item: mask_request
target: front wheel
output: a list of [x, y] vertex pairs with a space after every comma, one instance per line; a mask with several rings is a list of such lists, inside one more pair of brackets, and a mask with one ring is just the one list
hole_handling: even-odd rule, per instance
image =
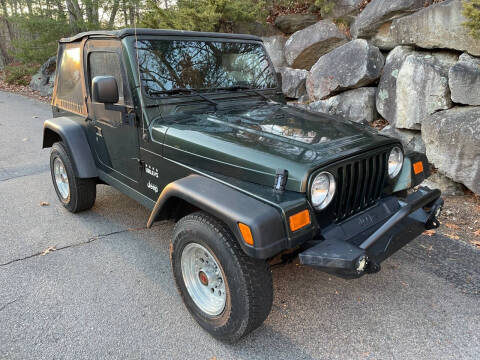
[[64, 207], [73, 213], [89, 209], [93, 206], [96, 198], [96, 183], [94, 179], [84, 179], [76, 177], [74, 171], [71, 158], [66, 148], [62, 142], [57, 142], [52, 147], [50, 158], [50, 167], [53, 184], [58, 197]]
[[267, 317], [271, 309], [273, 294], [272, 280], [271, 273], [266, 262], [248, 257], [241, 249], [237, 241], [225, 225], [204, 212], [197, 212], [182, 218], [175, 227], [171, 250], [171, 260], [174, 277], [181, 296], [188, 310], [199, 324], [214, 337], [226, 342], [234, 342], [260, 326]]

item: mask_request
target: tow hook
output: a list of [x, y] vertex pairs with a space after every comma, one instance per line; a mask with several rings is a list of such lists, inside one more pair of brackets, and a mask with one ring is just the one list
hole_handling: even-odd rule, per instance
[[381, 269], [381, 265], [378, 263], [374, 261], [370, 261], [368, 264], [368, 265], [365, 270], [366, 273], [373, 274], [379, 272]]
[[431, 207], [424, 209], [430, 213], [430, 215], [426, 223], [425, 224], [425, 229], [428, 230], [435, 229], [439, 227], [440, 225], [438, 218], [440, 216], [443, 206], [444, 202], [443, 199], [438, 198], [435, 202]]

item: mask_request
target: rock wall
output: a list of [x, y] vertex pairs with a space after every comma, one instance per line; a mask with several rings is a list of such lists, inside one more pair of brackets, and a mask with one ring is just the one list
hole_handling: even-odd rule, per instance
[[[309, 17], [283, 15], [276, 26], [285, 33], [267, 41], [267, 49], [283, 78], [283, 92], [296, 104], [312, 111], [327, 113], [338, 118], [366, 124], [383, 119], [389, 123], [379, 133], [401, 139], [406, 151], [424, 152], [437, 172], [429, 181], [430, 186], [437, 186], [452, 194], [458, 194], [462, 185], [480, 195], [480, 40], [472, 38], [464, 27], [461, 0], [446, 0], [442, 2], [430, 0], [373, 0], [361, 11], [362, 0], [340, 0], [327, 19], [315, 22]], [[343, 31], [335, 25], [339, 19], [350, 24], [350, 31]]]

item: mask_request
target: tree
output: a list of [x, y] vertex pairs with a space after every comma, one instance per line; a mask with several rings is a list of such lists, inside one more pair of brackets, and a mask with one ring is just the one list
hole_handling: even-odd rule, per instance
[[[82, 9], [81, 9], [77, 0], [66, 0], [66, 7], [68, 12], [70, 24], [72, 24], [74, 28], [80, 27], [83, 22], [83, 14]], [[81, 30], [81, 28], [78, 29]]]
[[262, 0], [257, 1], [253, 0], [177, 0], [176, 4], [162, 9], [155, 0], [147, 0], [147, 8], [149, 9], [143, 17], [142, 22], [143, 26], [155, 28], [167, 28], [200, 31], [230, 31], [233, 24], [245, 22], [261, 21], [266, 18], [265, 2]]
[[1, 7], [2, 9], [3, 15], [6, 19], [8, 17], [8, 13], [7, 4], [6, 0], [0, 0]]
[[114, 0], [109, 20], [108, 25], [109, 28], [113, 28], [115, 23], [115, 21], [120, 5], [120, 0]]

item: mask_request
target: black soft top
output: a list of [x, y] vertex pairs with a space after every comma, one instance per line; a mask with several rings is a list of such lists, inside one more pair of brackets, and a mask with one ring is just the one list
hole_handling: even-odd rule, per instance
[[62, 43], [67, 43], [79, 41], [85, 38], [105, 37], [121, 39], [128, 36], [134, 36], [135, 34], [139, 36], [167, 36], [198, 37], [221, 38], [231, 39], [252, 40], [262, 41], [259, 37], [251, 35], [243, 34], [219, 33], [176, 30], [153, 29], [141, 28], [133, 29], [135, 28], [126, 28], [126, 29], [107, 31], [92, 31], [80, 33], [68, 38], [63, 38], [59, 41]]

